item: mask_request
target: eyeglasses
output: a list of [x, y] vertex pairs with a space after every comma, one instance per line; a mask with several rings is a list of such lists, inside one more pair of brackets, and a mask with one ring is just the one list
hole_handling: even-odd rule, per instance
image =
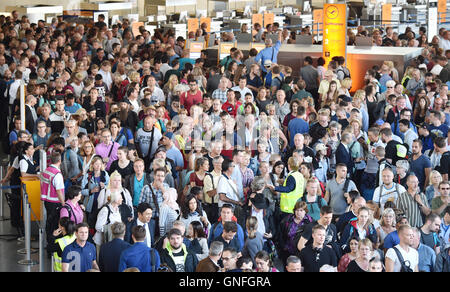
[[450, 190], [450, 188], [441, 188], [441, 190]]

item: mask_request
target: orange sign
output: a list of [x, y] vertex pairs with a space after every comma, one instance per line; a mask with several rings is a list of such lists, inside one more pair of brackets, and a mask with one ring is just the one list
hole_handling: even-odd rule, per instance
[[207, 17], [201, 17], [200, 20], [200, 25], [202, 25], [204, 23], [208, 24], [207, 25], [206, 30], [209, 34], [211, 31], [211, 18]]
[[335, 56], [341, 56], [346, 57], [346, 33], [347, 25], [346, 4], [324, 4], [323, 23], [323, 56], [327, 65], [331, 59]]
[[218, 61], [219, 61], [228, 56], [229, 54], [230, 56], [230, 50], [237, 45], [235, 42], [220, 42], [219, 45], [218, 57]]
[[438, 0], [437, 6], [438, 8], [438, 13], [440, 21], [441, 22], [445, 22], [446, 20], [447, 0]]
[[392, 4], [384, 4], [382, 7], [382, 24], [385, 25], [391, 25], [392, 15]]
[[196, 18], [190, 18], [187, 20], [187, 24], [188, 34], [191, 32], [193, 32], [194, 32], [194, 34], [199, 27], [199, 20]]
[[257, 23], [259, 23], [262, 27], [263, 23], [263, 18], [262, 14], [253, 14], [252, 17], [252, 26]]
[[196, 60], [194, 59], [200, 58], [201, 54], [201, 52], [204, 48], [205, 43], [203, 42], [190, 41], [188, 47], [189, 47], [190, 57], [190, 58]]
[[272, 13], [264, 13], [264, 27], [267, 27], [267, 25], [275, 23], [274, 22], [274, 14]]
[[[315, 31], [319, 30], [319, 31], [323, 29], [323, 9], [316, 9], [314, 10], [313, 11], [313, 32], [315, 29]], [[314, 32], [313, 33], [314, 35]]]
[[141, 34], [139, 31], [139, 27], [142, 26], [144, 26], [144, 22], [134, 22], [130, 25], [132, 26], [132, 30], [134, 37], [135, 37]]

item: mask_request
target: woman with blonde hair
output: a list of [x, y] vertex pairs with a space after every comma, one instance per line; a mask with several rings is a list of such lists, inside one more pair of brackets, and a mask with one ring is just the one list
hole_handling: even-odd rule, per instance
[[439, 189], [439, 185], [443, 180], [442, 175], [437, 170], [433, 170], [430, 174], [429, 185], [426, 187], [425, 192], [426, 197], [429, 204], [430, 206], [432, 198], [440, 196]]
[[383, 246], [384, 242], [385, 239], [388, 234], [396, 230], [395, 225], [396, 227], [396, 216], [395, 211], [391, 208], [386, 208], [382, 213], [380, 222], [380, 226], [377, 229], [378, 238], [379, 238], [380, 247]]
[[100, 191], [104, 189], [108, 184], [110, 179], [108, 174], [105, 170], [105, 166], [101, 157], [95, 155], [92, 159], [88, 172], [84, 174], [81, 185], [82, 189], [82, 193], [85, 198], [83, 203], [86, 208], [86, 212], [88, 213], [88, 223], [91, 229], [95, 227], [96, 218], [95, 214], [99, 207], [98, 204], [98, 198]]
[[178, 95], [175, 89], [178, 84], [179, 84], [178, 77], [174, 74], [172, 74], [169, 78], [167, 83], [164, 85], [163, 90], [164, 95], [167, 96], [167, 104], [170, 105], [172, 100], [173, 96]]
[[395, 68], [394, 63], [393, 61], [384, 61], [383, 64], [389, 67], [390, 73], [391, 76], [393, 80], [397, 83], [399, 82], [399, 74], [397, 69]]
[[122, 197], [124, 206], [121, 206], [120, 211], [122, 217], [122, 221], [126, 223], [131, 221], [134, 217], [134, 212], [133, 208], [131, 195], [127, 189], [122, 187], [122, 177], [118, 171], [114, 171], [111, 175], [107, 187], [100, 191], [97, 201], [98, 203], [99, 209], [104, 205], [108, 203], [108, 202], [112, 202], [113, 196], [118, 194]]
[[350, 90], [352, 86], [352, 79], [347, 77], [340, 81], [341, 85], [340, 90], [343, 90], [343, 93], [348, 96], [350, 96], [350, 94], [349, 90]]
[[373, 252], [373, 248], [372, 243], [369, 239], [365, 238], [365, 239], [360, 240], [358, 246], [358, 250], [356, 259], [355, 259], [348, 264], [346, 272], [367, 272], [369, 269], [369, 262], [372, 257]]
[[110, 228], [111, 224], [118, 222], [127, 223], [127, 221], [123, 221], [120, 206], [124, 205], [123, 204], [123, 196], [117, 192], [113, 192], [109, 198], [107, 202], [100, 207], [96, 221], [95, 226], [96, 233], [93, 237], [93, 241], [94, 241], [98, 248], [104, 243], [108, 242], [112, 240], [112, 236]]

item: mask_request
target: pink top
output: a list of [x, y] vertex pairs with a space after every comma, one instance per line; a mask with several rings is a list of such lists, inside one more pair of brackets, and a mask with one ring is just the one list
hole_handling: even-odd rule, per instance
[[[68, 201], [67, 199], [66, 204], [70, 206], [72, 210], [70, 220], [74, 221], [76, 225], [77, 224], [82, 223], [84, 218], [84, 213], [79, 204], [78, 203], [75, 207], [73, 204], [69, 199]], [[68, 208], [61, 208], [60, 213], [60, 218], [67, 217], [69, 217], [69, 213], [67, 209]]]

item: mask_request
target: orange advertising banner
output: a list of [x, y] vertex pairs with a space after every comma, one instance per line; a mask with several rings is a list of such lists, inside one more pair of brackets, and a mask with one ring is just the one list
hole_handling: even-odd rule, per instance
[[323, 23], [323, 56], [327, 65], [331, 59], [335, 56], [341, 56], [346, 57], [346, 35], [347, 25], [346, 4], [324, 4]]
[[199, 20], [196, 18], [190, 18], [187, 20], [187, 24], [188, 34], [191, 32], [193, 32], [194, 32], [194, 34], [199, 27]]
[[392, 20], [392, 4], [384, 4], [382, 7], [382, 24], [385, 25], [390, 25]]
[[446, 20], [447, 1], [448, 0], [438, 0], [437, 6], [438, 8], [438, 17], [440, 18], [440, 22], [445, 22]]
[[264, 27], [265, 27], [270, 24], [273, 24], [274, 22], [274, 13], [265, 13], [264, 16]]
[[[323, 28], [323, 9], [317, 9], [313, 10], [313, 30], [317, 31], [318, 30], [322, 30]], [[313, 33], [314, 35], [314, 32]]]
[[261, 25], [262, 28], [263, 26], [263, 15], [261, 14], [253, 14], [252, 17], [252, 35], [256, 35], [257, 33], [256, 29], [255, 31], [254, 29], [254, 25], [257, 23]]
[[132, 26], [132, 30], [133, 34], [135, 37], [141, 34], [139, 31], [139, 28], [140, 26], [144, 26], [144, 22], [133, 22], [131, 26]]
[[200, 20], [200, 25], [203, 25], [201, 24], [206, 23], [207, 25], [206, 31], [209, 33], [211, 32], [211, 18], [207, 17], [201, 17]]
[[257, 23], [259, 23], [262, 27], [263, 25], [263, 15], [261, 14], [253, 14], [252, 17], [252, 26]]

